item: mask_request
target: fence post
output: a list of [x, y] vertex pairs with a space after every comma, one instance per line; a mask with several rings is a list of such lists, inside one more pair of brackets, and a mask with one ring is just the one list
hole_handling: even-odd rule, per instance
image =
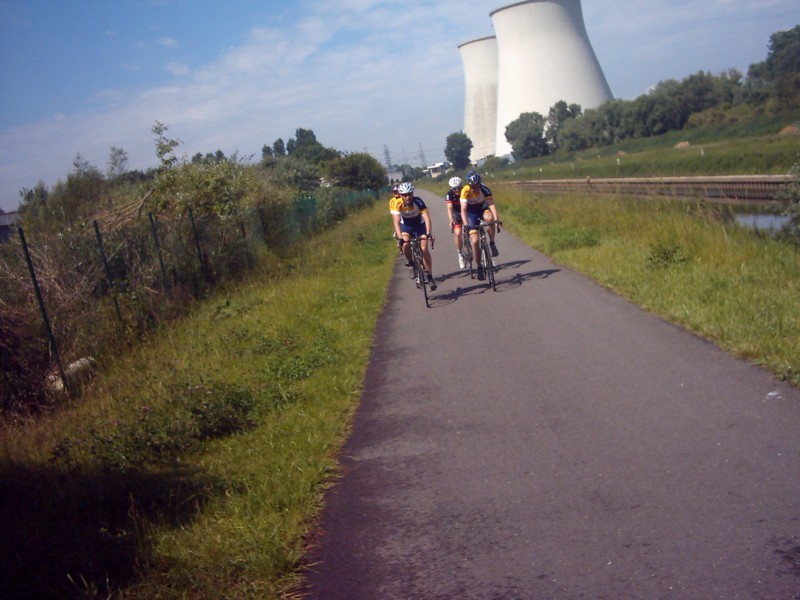
[[108, 263], [103, 241], [97, 221], [95, 219], [93, 223], [97, 241], [103, 264], [107, 279], [108, 279], [112, 297], [118, 319], [120, 323], [124, 323], [116, 294], [113, 277], [112, 277]]
[[267, 229], [264, 215], [262, 207], [258, 206], [257, 209], [262, 229], [263, 237], [265, 245], [267, 244]]
[[168, 278], [162, 256], [159, 239], [157, 233], [154, 219], [152, 212], [148, 212], [148, 217], [151, 225], [151, 229], [158, 255], [162, 275], [163, 284], [166, 294], [171, 297], [171, 293]]
[[31, 257], [22, 227], [18, 227], [18, 231], [27, 265], [30, 273], [35, 293], [45, 326], [51, 348], [55, 357], [61, 380], [68, 395], [70, 392], [66, 376], [55, 339], [41, 294]]
[[193, 214], [192, 208], [188, 206], [188, 211], [190, 218], [191, 225], [201, 273], [205, 280], [208, 281], [210, 277], [206, 270], [205, 264], [203, 259], [200, 241]]
[[244, 222], [241, 218], [239, 222], [243, 243], [246, 256], [247, 266], [248, 269], [252, 267], [252, 261], [249, 253]]

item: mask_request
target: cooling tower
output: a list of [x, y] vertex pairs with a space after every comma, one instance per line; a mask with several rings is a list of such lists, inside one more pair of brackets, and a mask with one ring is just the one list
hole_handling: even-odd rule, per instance
[[496, 36], [489, 36], [466, 42], [458, 46], [460, 51], [464, 68], [465, 84], [464, 132], [473, 143], [470, 159], [473, 164], [479, 160], [495, 153], [497, 114], [498, 50]]
[[523, 112], [536, 112], [546, 117], [551, 107], [560, 100], [579, 104], [584, 110], [597, 107], [613, 97], [589, 40], [583, 18], [580, 0], [529, 0], [508, 5], [490, 13], [494, 25], [498, 48], [498, 92], [495, 154], [502, 156], [511, 152], [511, 147], [505, 138], [505, 127]]

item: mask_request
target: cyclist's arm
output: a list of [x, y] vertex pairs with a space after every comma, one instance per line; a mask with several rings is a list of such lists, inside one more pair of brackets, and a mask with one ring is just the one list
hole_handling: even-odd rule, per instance
[[448, 200], [447, 205], [448, 217], [451, 224], [451, 227], [454, 223], [454, 213], [453, 202]]
[[402, 239], [402, 235], [400, 225], [400, 214], [392, 213], [393, 224], [395, 233], [397, 239]]
[[432, 222], [428, 211], [426, 210], [421, 213], [424, 222], [426, 227], [426, 231], [429, 236], [432, 235]]

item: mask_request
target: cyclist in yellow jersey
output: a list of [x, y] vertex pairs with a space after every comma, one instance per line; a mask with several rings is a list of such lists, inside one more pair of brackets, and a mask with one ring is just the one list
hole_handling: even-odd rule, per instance
[[407, 260], [407, 265], [411, 265], [412, 261], [411, 247], [409, 241], [412, 233], [419, 238], [423, 261], [423, 265], [431, 290], [435, 290], [437, 286], [432, 275], [432, 259], [428, 245], [428, 239], [432, 237], [432, 223], [427, 207], [422, 199], [414, 195], [414, 186], [409, 181], [399, 184], [398, 191], [401, 197], [390, 200], [390, 212], [392, 216], [395, 233], [395, 237], [400, 241], [402, 250]]
[[[477, 229], [479, 221], [482, 219], [490, 224], [488, 231], [492, 256], [495, 257], [500, 255], [495, 243], [496, 225], [501, 224], [496, 206], [489, 188], [482, 184], [480, 176], [474, 170], [466, 174], [466, 185], [461, 189], [460, 200], [463, 225], [469, 231], [474, 257], [480, 261], [479, 238]], [[484, 276], [484, 265], [478, 264], [478, 279], [482, 280]]]

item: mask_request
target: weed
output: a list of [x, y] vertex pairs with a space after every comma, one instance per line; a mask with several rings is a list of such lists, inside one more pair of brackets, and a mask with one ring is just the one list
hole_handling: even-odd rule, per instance
[[658, 243], [651, 247], [650, 251], [647, 257], [647, 264], [652, 268], [665, 268], [674, 265], [685, 263], [688, 259], [685, 255], [681, 246], [677, 244], [670, 244], [659, 241]]

